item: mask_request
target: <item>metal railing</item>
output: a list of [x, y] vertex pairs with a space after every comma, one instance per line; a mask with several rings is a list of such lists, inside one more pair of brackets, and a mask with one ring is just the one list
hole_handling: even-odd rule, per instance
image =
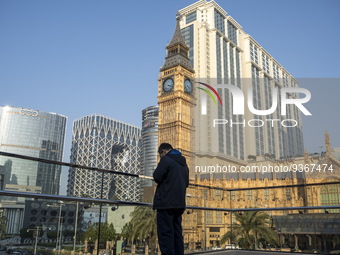
[[[193, 236], [201, 238], [198, 240], [194, 240], [196, 245], [199, 242], [201, 247], [206, 246], [209, 239], [211, 243], [212, 238], [207, 238], [207, 228], [212, 228], [215, 226], [222, 226], [225, 230], [230, 229], [232, 232], [232, 226], [237, 226], [237, 222], [234, 222], [234, 217], [236, 213], [247, 212], [281, 212], [283, 216], [292, 211], [299, 213], [304, 212], [307, 216], [308, 212], [317, 210], [320, 211], [340, 210], [340, 204], [328, 205], [318, 205], [310, 206], [306, 205], [300, 206], [261, 207], [257, 206], [244, 208], [235, 205], [238, 202], [232, 199], [232, 194], [250, 191], [272, 190], [303, 188], [330, 185], [340, 185], [340, 181], [333, 181], [325, 183], [309, 183], [286, 185], [242, 188], [229, 188], [217, 187], [192, 183], [189, 184], [189, 188], [204, 195], [198, 196], [190, 196], [196, 201], [192, 202], [188, 201], [187, 212], [204, 212], [204, 217], [196, 215], [196, 220], [192, 225], [196, 232], [200, 231], [204, 232], [204, 239], [201, 233], [194, 233]], [[2, 199], [1, 206], [6, 209], [6, 204], [14, 204], [9, 198], [30, 198], [35, 200], [48, 201], [62, 201], [66, 203], [73, 203], [87, 205], [99, 205], [99, 226], [97, 239], [99, 244], [101, 239], [101, 233], [100, 228], [102, 221], [102, 206], [104, 205], [116, 207], [121, 206], [152, 207], [152, 203], [117, 200], [99, 198], [75, 197], [52, 194], [43, 194], [35, 192], [7, 190], [0, 190], [0, 196], [8, 198]], [[76, 168], [117, 175], [128, 176], [141, 179], [152, 180], [153, 178], [148, 176], [97, 168], [50, 160], [4, 152], [0, 152], [0, 157], [6, 157], [57, 165], [65, 167]], [[228, 206], [221, 207], [219, 206], [208, 206], [209, 203], [218, 204], [218, 203], [209, 202], [209, 198], [206, 192], [209, 190], [223, 191], [221, 200], [225, 199], [229, 201]], [[228, 219], [221, 220], [216, 218], [216, 222], [209, 223], [207, 214], [209, 212], [224, 212], [224, 216], [228, 216]], [[221, 245], [220, 240], [216, 237], [215, 247]], [[99, 254], [101, 248], [97, 248], [95, 253]], [[75, 240], [73, 240], [73, 251], [75, 251]], [[192, 244], [191, 239], [187, 242], [188, 246]], [[282, 232], [277, 231], [277, 235], [283, 235]], [[59, 218], [57, 223], [61, 223], [61, 218]], [[191, 232], [189, 230], [188, 238], [189, 240]], [[229, 239], [232, 246], [233, 239]], [[79, 229], [75, 227], [75, 232]], [[78, 215], [78, 206], [76, 214]], [[59, 217], [62, 216], [60, 211]], [[204, 206], [199, 206], [200, 203]], [[78, 219], [75, 221], [78, 223]], [[138, 240], [141, 242], [144, 240]]]

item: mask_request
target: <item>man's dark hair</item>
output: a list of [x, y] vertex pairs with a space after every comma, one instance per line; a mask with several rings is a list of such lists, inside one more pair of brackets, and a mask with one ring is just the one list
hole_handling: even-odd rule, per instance
[[165, 150], [171, 150], [174, 148], [168, 143], [164, 143], [160, 144], [160, 145], [158, 149], [158, 153], [160, 154]]

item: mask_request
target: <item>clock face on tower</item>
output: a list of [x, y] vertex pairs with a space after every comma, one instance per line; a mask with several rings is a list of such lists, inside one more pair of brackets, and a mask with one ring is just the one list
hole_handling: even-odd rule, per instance
[[185, 92], [190, 93], [192, 92], [192, 84], [190, 80], [191, 79], [186, 79], [184, 82], [184, 86]]
[[174, 83], [173, 79], [171, 78], [166, 79], [163, 83], [163, 90], [166, 92], [168, 92], [173, 89]]

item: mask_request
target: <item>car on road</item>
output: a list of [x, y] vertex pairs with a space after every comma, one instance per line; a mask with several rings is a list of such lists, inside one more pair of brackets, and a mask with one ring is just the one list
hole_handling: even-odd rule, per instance
[[225, 249], [240, 249], [238, 245], [234, 244], [226, 244]]
[[218, 246], [214, 246], [216, 247], [212, 247], [212, 250], [222, 250], [222, 247]]

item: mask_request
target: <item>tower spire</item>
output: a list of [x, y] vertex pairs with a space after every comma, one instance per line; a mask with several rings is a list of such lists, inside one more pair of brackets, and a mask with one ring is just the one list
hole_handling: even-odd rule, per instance
[[177, 20], [174, 34], [170, 42], [166, 47], [167, 51], [167, 54], [164, 65], [161, 69], [161, 71], [168, 69], [175, 66], [180, 65], [190, 71], [194, 71], [190, 63], [190, 60], [188, 56], [189, 50], [190, 48], [186, 45], [185, 41], [182, 36], [180, 25], [181, 16], [177, 14], [176, 19]]
[[332, 155], [332, 151], [331, 146], [330, 137], [328, 131], [326, 131], [325, 134], [325, 139], [324, 137], [326, 150], [326, 155], [330, 156]]
[[174, 34], [172, 38], [172, 39], [167, 47], [167, 48], [170, 47], [175, 44], [181, 44], [188, 49], [189, 49], [186, 44], [182, 36], [181, 30], [180, 27], [180, 23], [181, 17], [178, 13], [176, 16], [176, 26]]

